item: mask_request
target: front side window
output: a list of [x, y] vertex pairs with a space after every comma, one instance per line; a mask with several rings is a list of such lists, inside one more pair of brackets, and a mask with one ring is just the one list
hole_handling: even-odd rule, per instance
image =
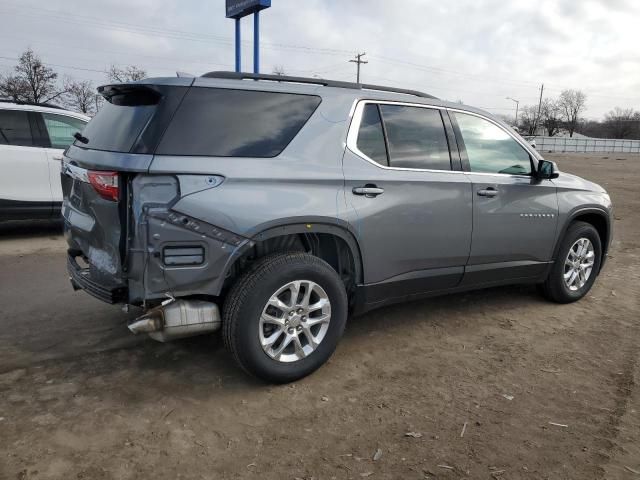
[[27, 111], [15, 110], [0, 110], [0, 144], [8, 145], [27, 146], [34, 146], [34, 141], [31, 130]]
[[454, 113], [460, 129], [468, 157], [471, 172], [529, 175], [531, 171], [531, 162], [529, 154], [517, 141], [501, 128], [485, 119], [472, 115], [460, 113]]
[[377, 104], [366, 104], [363, 110], [362, 118], [358, 132], [357, 143], [358, 149], [374, 161], [382, 165], [388, 165], [388, 161], [383, 129]]
[[77, 132], [82, 132], [86, 123], [82, 120], [67, 116], [48, 113], [42, 113], [42, 114], [51, 144], [51, 148], [65, 149], [75, 140], [73, 134]]

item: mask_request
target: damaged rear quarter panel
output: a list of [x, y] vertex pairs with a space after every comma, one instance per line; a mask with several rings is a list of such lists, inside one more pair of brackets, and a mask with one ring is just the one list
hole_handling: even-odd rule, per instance
[[[129, 298], [131, 303], [137, 304], [149, 300], [163, 298], [168, 294], [176, 297], [200, 294], [214, 294], [222, 282], [221, 276], [229, 257], [247, 241], [239, 236], [230, 234], [187, 215], [176, 212], [173, 208], [182, 198], [217, 187], [224, 181], [220, 176], [206, 175], [138, 175], [131, 181], [132, 195], [132, 232], [129, 249]], [[189, 247], [202, 247], [205, 253], [204, 262], [198, 265], [170, 266], [164, 264], [163, 255], [164, 248], [172, 246]]]

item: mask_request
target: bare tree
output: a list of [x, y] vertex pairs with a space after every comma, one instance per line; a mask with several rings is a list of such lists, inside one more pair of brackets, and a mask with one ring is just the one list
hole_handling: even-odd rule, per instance
[[39, 56], [33, 52], [33, 50], [27, 49], [20, 57], [18, 63], [14, 68], [15, 73], [7, 76], [0, 77], [0, 95], [17, 101], [21, 101], [41, 103], [49, 102], [65, 94], [64, 88], [59, 88], [57, 82], [58, 74], [52, 69], [44, 65]]
[[89, 115], [93, 115], [96, 113], [98, 105], [96, 101], [97, 93], [91, 81], [78, 81], [68, 78], [65, 81], [65, 88], [66, 92], [65, 99], [65, 104], [72, 109]]
[[132, 65], [127, 66], [123, 68], [120, 68], [115, 65], [111, 65], [109, 71], [107, 72], [108, 80], [115, 83], [121, 83], [140, 80], [145, 78], [147, 76], [147, 72], [145, 70]]
[[640, 129], [640, 112], [636, 112], [631, 108], [624, 109], [619, 107], [617, 107], [606, 114], [604, 122], [608, 132], [608, 135], [613, 138], [620, 139], [628, 138], [634, 136]]
[[519, 127], [521, 131], [528, 135], [536, 135], [537, 117], [537, 111], [538, 107], [534, 105], [528, 105], [521, 108], [519, 118]]
[[542, 124], [545, 129], [548, 136], [553, 136], [559, 132], [562, 122], [562, 109], [557, 100], [545, 99], [542, 102], [540, 115]]
[[570, 137], [572, 137], [579, 123], [580, 116], [586, 105], [586, 96], [582, 91], [578, 90], [569, 89], [561, 92], [560, 96], [558, 100], [558, 104], [562, 110], [562, 114], [565, 125], [569, 133]]
[[286, 73], [283, 65], [275, 65], [273, 69], [272, 74], [280, 76], [282, 76], [286, 75]]

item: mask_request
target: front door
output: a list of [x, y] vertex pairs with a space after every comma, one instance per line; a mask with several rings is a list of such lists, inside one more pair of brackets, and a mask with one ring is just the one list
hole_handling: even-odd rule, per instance
[[374, 304], [381, 300], [454, 287], [461, 281], [470, 248], [472, 219], [471, 182], [462, 171], [452, 168], [448, 139], [440, 109], [387, 103], [360, 102], [355, 112], [343, 161], [346, 188], [347, 220], [351, 225], [361, 248], [366, 288], [367, 303]]
[[462, 154], [468, 174], [473, 184], [473, 230], [471, 250], [464, 283], [489, 283], [524, 279], [541, 275], [551, 259], [558, 218], [558, 206], [555, 186], [551, 180], [539, 180], [532, 174], [534, 166], [529, 152], [508, 132], [501, 126], [477, 115], [457, 112], [455, 116], [462, 140], [459, 144], [463, 150]]

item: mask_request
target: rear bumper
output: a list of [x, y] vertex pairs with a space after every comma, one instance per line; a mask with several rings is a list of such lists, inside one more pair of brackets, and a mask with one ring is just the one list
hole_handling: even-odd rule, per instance
[[111, 304], [122, 303], [126, 303], [128, 298], [128, 292], [126, 286], [121, 284], [106, 284], [98, 282], [92, 278], [90, 268], [83, 268], [77, 263], [76, 258], [80, 254], [75, 251], [69, 250], [67, 260], [67, 268], [70, 276], [70, 280], [74, 290], [83, 290], [98, 299]]

